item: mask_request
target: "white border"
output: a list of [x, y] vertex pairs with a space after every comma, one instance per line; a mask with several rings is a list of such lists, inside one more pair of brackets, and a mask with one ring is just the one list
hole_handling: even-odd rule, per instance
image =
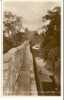
[[0, 41], [1, 39], [0, 44], [0, 95], [4, 94], [2, 93], [3, 89], [2, 91], [3, 87], [2, 89], [3, 85], [3, 82], [2, 84], [3, 78], [2, 80], [3, 76], [2, 77], [3, 74], [3, 52], [2, 54], [3, 47], [2, 42], [3, 44], [2, 39], [3, 41], [2, 35], [3, 37], [2, 29], [2, 25], [3, 27], [2, 22], [2, 1], [0, 1]]
[[[57, 1], [61, 1], [61, 24], [62, 22], [61, 27], [61, 96], [9, 96], [5, 97], [7, 96], [1, 97], [0, 98], [0, 99], [4, 99], [2, 100], [6, 99], [10, 99], [11, 100], [12, 99], [19, 100], [23, 99], [21, 100], [27, 100], [25, 99], [30, 100], [63, 100], [63, 0], [45, 0], [46, 3], [46, 1], [50, 1], [54, 2]], [[0, 0], [0, 6], [1, 4], [0, 9], [0, 15], [2, 15], [2, 17], [0, 17], [0, 41], [1, 39], [0, 44], [0, 95], [3, 96], [3, 92], [2, 88], [3, 90], [2, 86], [3, 88], [2, 82], [3, 84], [2, 76], [3, 78], [3, 71], [2, 73], [3, 67], [3, 63], [2, 65], [3, 61], [3, 54], [2, 56], [3, 44], [2, 46], [3, 42], [2, 36], [3, 34], [2, 35], [3, 25], [2, 26], [3, 19], [3, 2], [4, 1]], [[22, 1], [20, 2], [25, 1], [36, 1], [37, 3], [37, 1], [41, 2], [39, 1], [43, 2], [44, 0], [3, 0], [6, 1]], [[1, 8], [2, 8], [2, 9], [1, 10]]]
[[49, 2], [47, 1], [58, 2], [62, 0], [4, 0], [4, 2], [8, 1], [9, 2], [20, 1], [21, 2], [26, 1], [29, 2], [27, 1], [33, 2], [31, 1], [36, 2], [38, 1], [41, 2], [39, 1], [44, 2]]
[[[0, 67], [0, 90], [1, 90], [1, 67]], [[1, 39], [1, 17], [0, 17], [0, 39]], [[0, 66], [1, 66], [1, 49], [0, 49]], [[0, 6], [0, 15], [1, 15], [1, 6]], [[1, 48], [1, 43], [0, 43], [0, 48]], [[0, 5], [1, 5], [1, 1], [0, 1]], [[0, 95], [1, 95], [1, 91], [0, 91]], [[1, 42], [1, 41], [0, 42]]]

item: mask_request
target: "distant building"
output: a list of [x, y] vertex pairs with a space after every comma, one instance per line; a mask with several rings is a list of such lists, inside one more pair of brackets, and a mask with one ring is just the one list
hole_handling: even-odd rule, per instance
[[21, 32], [25, 32], [25, 29], [22, 27], [20, 31]]

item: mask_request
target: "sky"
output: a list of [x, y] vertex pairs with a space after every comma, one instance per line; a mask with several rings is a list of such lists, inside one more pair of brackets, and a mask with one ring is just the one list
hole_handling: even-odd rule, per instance
[[6, 1], [5, 3], [4, 1], [4, 11], [10, 11], [18, 16], [22, 16], [23, 19], [22, 20], [23, 26], [28, 28], [30, 30], [36, 30], [42, 26], [43, 25], [42, 20], [42, 16], [44, 16], [47, 12], [49, 10], [53, 8], [54, 8], [54, 7], [59, 5], [59, 2], [50, 2], [52, 1], [44, 2], [28, 2], [30, 1], [26, 2], [27, 1], [22, 2], [18, 1], [10, 2]]

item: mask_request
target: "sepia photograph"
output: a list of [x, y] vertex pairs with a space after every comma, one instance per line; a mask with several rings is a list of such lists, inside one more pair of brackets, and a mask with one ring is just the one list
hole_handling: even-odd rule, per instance
[[50, 1], [46, 1], [45, 3], [45, 0], [43, 2], [41, 1], [33, 2], [35, 1], [21, 1], [15, 0], [17, 1], [5, 1], [3, 5], [4, 10], [3, 13], [3, 95], [6, 96], [11, 96], [9, 95], [15, 96], [13, 95], [20, 96], [61, 96], [61, 52], [60, 54], [61, 50], [61, 9], [60, 2], [58, 1], [54, 2]]

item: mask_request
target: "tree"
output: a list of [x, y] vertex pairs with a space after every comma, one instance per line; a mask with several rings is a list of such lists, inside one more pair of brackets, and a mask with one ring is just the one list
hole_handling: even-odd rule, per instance
[[4, 14], [3, 23], [4, 28], [3, 26], [3, 45], [4, 51], [2, 52], [6, 52], [10, 49], [15, 46], [18, 46], [19, 42], [21, 42], [21, 36], [22, 38], [21, 33], [20, 31], [22, 27], [22, 17], [14, 15], [12, 12], [6, 12], [5, 10]]
[[[43, 41], [41, 46], [42, 52], [44, 55], [43, 54], [44, 59], [46, 59], [49, 65], [48, 69], [51, 71], [52, 71], [53, 75], [52, 79], [53, 81], [52, 85], [53, 84], [52, 90], [56, 91], [58, 93], [57, 96], [59, 94], [60, 86], [60, 82], [59, 84], [60, 80], [59, 82], [60, 78], [60, 70], [59, 72], [60, 68], [60, 24], [61, 26], [60, 17], [60, 7], [56, 7], [50, 11], [48, 11], [46, 15], [43, 17], [41, 18], [43, 19], [45, 23], [49, 20], [49, 24], [45, 26], [46, 32], [45, 31], [44, 41]], [[58, 73], [56, 76], [56, 72], [58, 72]], [[58, 80], [58, 82], [55, 81]], [[57, 62], [57, 67], [56, 65]]]
[[57, 45], [60, 49], [60, 7], [55, 7], [52, 11], [48, 11], [47, 16], [46, 14], [43, 18], [45, 21], [45, 23], [48, 19], [50, 22], [45, 28], [47, 29], [45, 33], [44, 40], [44, 42], [42, 44], [42, 48], [45, 47], [43, 48], [47, 47], [48, 49], [55, 48]]
[[4, 15], [4, 19], [3, 23], [4, 27], [4, 36], [6, 32], [7, 32], [10, 37], [10, 33], [13, 35], [19, 31], [20, 31], [20, 30], [22, 27], [22, 19], [21, 21], [22, 17], [17, 16], [10, 12], [6, 12], [5, 10]]

